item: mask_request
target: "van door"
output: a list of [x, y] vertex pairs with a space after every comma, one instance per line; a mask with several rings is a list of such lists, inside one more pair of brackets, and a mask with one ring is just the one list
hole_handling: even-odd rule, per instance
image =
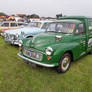
[[92, 50], [92, 21], [89, 21], [88, 24], [88, 45], [87, 52], [91, 52]]
[[84, 24], [78, 24], [78, 25], [75, 31], [76, 37], [78, 39], [76, 39], [79, 45], [77, 51], [78, 49], [78, 57], [83, 56], [85, 53], [86, 55], [86, 39], [85, 28]]

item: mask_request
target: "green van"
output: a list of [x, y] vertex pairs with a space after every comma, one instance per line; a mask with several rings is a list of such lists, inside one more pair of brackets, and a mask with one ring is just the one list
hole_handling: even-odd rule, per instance
[[70, 16], [68, 17], [61, 17], [59, 20], [49, 23], [45, 33], [42, 33], [33, 37], [34, 38], [24, 39], [23, 42], [23, 46], [22, 46], [18, 55], [19, 56], [28, 62], [42, 66], [47, 67], [57, 67], [57, 71], [60, 73], [63, 73], [70, 69], [69, 68], [72, 60], [73, 61], [74, 61], [78, 59], [86, 54], [90, 52], [92, 52], [92, 18], [87, 17], [83, 16]]

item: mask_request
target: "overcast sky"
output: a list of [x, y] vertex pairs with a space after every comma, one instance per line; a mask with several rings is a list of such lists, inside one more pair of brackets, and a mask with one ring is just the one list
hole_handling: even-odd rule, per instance
[[8, 14], [17, 14], [22, 13], [31, 14], [35, 14], [33, 13], [40, 15], [42, 18], [42, 16], [46, 16], [55, 17], [55, 15], [61, 13], [62, 11], [63, 15], [79, 15], [92, 16], [92, 0], [0, 0], [0, 11], [3, 12], [7, 13]]

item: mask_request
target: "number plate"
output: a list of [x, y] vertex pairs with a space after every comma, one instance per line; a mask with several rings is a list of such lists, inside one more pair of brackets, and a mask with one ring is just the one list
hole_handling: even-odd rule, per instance
[[37, 60], [42, 60], [42, 54], [38, 52], [36, 52], [30, 49], [28, 50], [29, 49], [24, 49], [23, 53], [24, 55]]

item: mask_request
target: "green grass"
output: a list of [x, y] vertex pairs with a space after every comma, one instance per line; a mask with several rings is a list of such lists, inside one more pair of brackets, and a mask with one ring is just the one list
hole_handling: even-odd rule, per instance
[[39, 67], [33, 68], [29, 65], [23, 62], [23, 60], [19, 57], [17, 56], [18, 50], [18, 48], [14, 46], [12, 46], [4, 42], [4, 40], [1, 36], [0, 39], [0, 92], [92, 92], [92, 55], [88, 55], [82, 58], [77, 61], [72, 63], [70, 69], [67, 73], [62, 74], [58, 74], [55, 69], [56, 68], [49, 68]]

